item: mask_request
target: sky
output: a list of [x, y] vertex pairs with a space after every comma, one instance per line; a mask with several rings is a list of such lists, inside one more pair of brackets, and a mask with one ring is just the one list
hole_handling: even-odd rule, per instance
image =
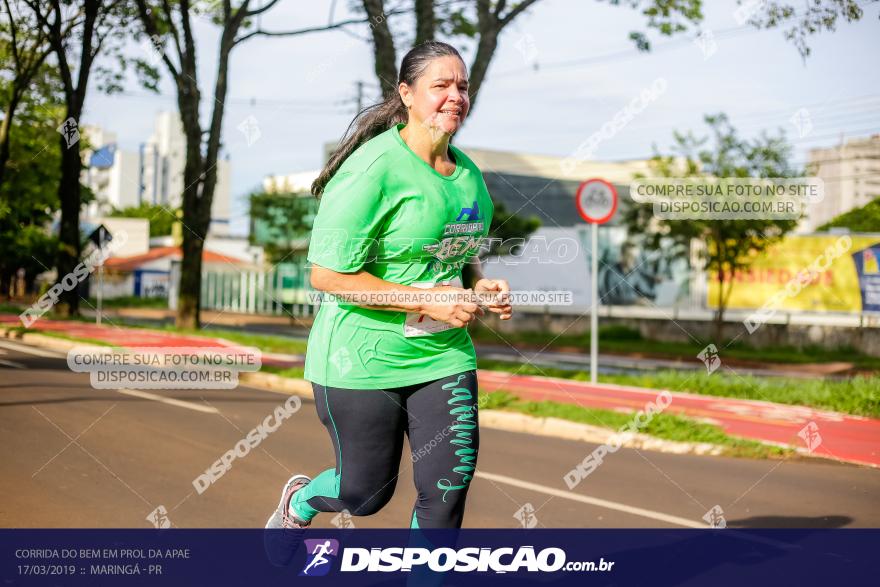
[[[645, 19], [635, 10], [594, 0], [540, 0], [504, 30], [476, 105], [454, 142], [465, 150], [470, 147], [566, 157], [653, 82], [662, 78], [665, 89], [612, 138], [603, 140], [592, 156], [600, 161], [644, 158], [670, 147], [674, 130], [706, 134], [703, 115], [724, 112], [744, 137], [783, 128], [795, 149], [797, 163], [805, 161], [809, 148], [838, 144], [841, 138], [880, 134], [880, 21], [880, 3], [864, 3], [864, 19], [809, 38], [812, 53], [805, 61], [780, 30], [757, 30], [736, 20], [736, 0], [705, 0], [702, 28], [670, 38], [649, 32], [655, 50], [647, 54], [637, 52], [627, 34], [646, 30]], [[232, 166], [233, 234], [247, 233], [247, 195], [258, 188], [266, 175], [294, 173], [321, 167], [324, 143], [339, 139], [355, 113], [356, 81], [366, 82], [366, 100], [379, 96], [365, 24], [349, 27], [351, 35], [336, 30], [284, 38], [254, 37], [232, 50], [222, 142]], [[131, 78], [124, 94], [108, 96], [91, 89], [81, 123], [96, 124], [116, 133], [123, 149], [135, 149], [151, 135], [156, 113], [176, 108], [171, 80], [164, 76], [160, 95], [150, 94]], [[345, 2], [284, 0], [261, 18], [265, 30], [288, 30], [327, 24], [331, 5], [335, 5], [335, 20], [351, 18]], [[211, 96], [215, 76], [218, 28], [203, 19], [195, 24], [199, 61], [199, 80], [205, 96]], [[245, 133], [236, 128], [251, 115], [256, 121], [261, 136], [249, 145]], [[473, 41], [456, 44], [469, 64], [473, 55]], [[403, 15], [390, 24], [412, 30], [411, 21]], [[201, 116], [208, 121], [210, 101], [204, 99]], [[701, 29], [706, 33], [702, 45], [694, 41]], [[128, 50], [133, 54], [145, 49], [133, 43]], [[398, 61], [406, 52], [398, 46]]]

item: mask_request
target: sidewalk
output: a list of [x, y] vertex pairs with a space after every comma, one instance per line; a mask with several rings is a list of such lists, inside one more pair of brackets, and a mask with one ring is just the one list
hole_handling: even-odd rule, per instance
[[[75, 321], [40, 319], [35, 326], [35, 330], [60, 333], [70, 337], [84, 338], [102, 342], [121, 347], [202, 347], [233, 348], [241, 345], [219, 338], [213, 338], [209, 336], [193, 336], [156, 330], [105, 325]], [[283, 368], [304, 364], [304, 356], [261, 352], [262, 363]], [[0, 326], [17, 327], [21, 326], [18, 316], [0, 313]]]
[[[802, 436], [808, 436], [814, 445], [811, 454], [838, 460], [880, 467], [880, 420], [804, 407], [758, 401], [706, 396], [670, 391], [672, 399], [665, 412], [680, 414], [717, 425], [730, 435], [767, 442], [792, 446], [806, 452], [806, 442]], [[479, 370], [480, 389], [485, 393], [500, 390], [509, 391], [527, 400], [539, 401], [545, 400], [611, 410], [641, 411], [658, 397], [659, 390], [603, 384], [594, 384], [564, 379]], [[80, 322], [42, 319], [37, 323], [38, 330], [63, 333], [68, 336], [93, 339], [124, 347], [147, 346], [182, 347], [186, 346], [235, 347], [234, 343], [217, 338], [191, 336], [149, 330], [97, 325]], [[302, 365], [303, 356], [263, 353], [263, 363], [281, 367]], [[16, 315], [0, 314], [0, 326], [21, 326]], [[802, 432], [808, 425], [813, 434]]]

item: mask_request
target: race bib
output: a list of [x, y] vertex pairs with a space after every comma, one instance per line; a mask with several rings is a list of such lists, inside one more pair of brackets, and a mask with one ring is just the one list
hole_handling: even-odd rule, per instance
[[[404, 323], [404, 337], [410, 337], [425, 336], [444, 331], [454, 327], [446, 322], [435, 320], [427, 315], [416, 313], [407, 313], [406, 319]], [[461, 279], [455, 278], [456, 279], [439, 282], [430, 281], [424, 282], [417, 282], [410, 284], [413, 287], [428, 289], [440, 285], [450, 285], [456, 287], [461, 287]]]

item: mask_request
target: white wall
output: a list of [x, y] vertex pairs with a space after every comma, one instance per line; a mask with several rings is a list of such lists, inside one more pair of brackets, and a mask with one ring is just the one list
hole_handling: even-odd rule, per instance
[[108, 218], [99, 218], [97, 222], [103, 224], [113, 237], [124, 231], [127, 235], [127, 241], [119, 248], [114, 247], [112, 257], [125, 257], [144, 254], [149, 251], [149, 220], [140, 218]]

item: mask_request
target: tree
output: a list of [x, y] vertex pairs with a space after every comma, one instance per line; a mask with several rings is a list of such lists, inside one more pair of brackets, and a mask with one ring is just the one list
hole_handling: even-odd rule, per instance
[[160, 205], [154, 205], [144, 202], [139, 205], [120, 209], [114, 209], [109, 216], [113, 217], [136, 218], [144, 218], [149, 220], [149, 231], [150, 237], [166, 236], [172, 234], [172, 228], [177, 219], [176, 210], [169, 211], [167, 207]]
[[861, 232], [880, 233], [880, 196], [865, 205], [859, 208], [854, 209], [837, 216], [827, 223], [817, 229], [819, 231], [825, 231], [835, 228], [844, 228], [854, 232]]
[[[228, 71], [230, 55], [235, 46], [255, 36], [290, 36], [333, 29], [364, 20], [350, 20], [319, 27], [281, 32], [264, 31], [258, 26], [248, 32], [254, 18], [266, 14], [279, 0], [269, 0], [260, 7], [251, 9], [251, 0], [243, 0], [235, 7], [230, 0], [196, 6], [188, 0], [169, 1], [135, 0], [144, 31], [149, 35], [176, 87], [177, 100], [186, 139], [186, 151], [182, 200], [183, 218], [183, 238], [180, 287], [176, 325], [187, 328], [199, 328], [202, 252], [210, 220], [210, 211], [217, 180], [217, 160], [221, 144], [222, 127], [228, 83]], [[210, 13], [214, 23], [221, 27], [217, 70], [212, 96], [210, 121], [207, 129], [203, 129], [199, 114], [201, 99], [196, 62], [196, 45], [192, 27], [192, 18], [197, 12]], [[140, 73], [149, 73], [149, 68], [139, 63]], [[164, 51], [165, 42], [171, 46], [171, 52]]]
[[[187, 142], [183, 198], [183, 262], [176, 324], [183, 327], [197, 327], [199, 322], [202, 249], [210, 218], [210, 211], [216, 180], [216, 163], [219, 150], [227, 89], [229, 56], [235, 46], [255, 36], [279, 37], [333, 30], [357, 24], [369, 24], [371, 28], [377, 76], [385, 96], [395, 89], [397, 76], [395, 44], [387, 18], [416, 13], [415, 41], [427, 40], [439, 33], [452, 37], [463, 36], [477, 41], [477, 50], [471, 66], [470, 86], [474, 105], [503, 29], [538, 0], [525, 0], [510, 4], [505, 0], [414, 0], [413, 8], [396, 7], [386, 11], [383, 0], [361, 0], [359, 7], [367, 17], [332, 22], [324, 26], [284, 31], [263, 30], [258, 19], [277, 4], [279, 0], [268, 0], [258, 8], [251, 9], [251, 0], [242, 0], [234, 6], [232, 0], [191, 1], [187, 0], [135, 0], [143, 29], [152, 40], [175, 84], [179, 108]], [[207, 12], [221, 29], [218, 57], [218, 67], [211, 99], [211, 116], [207, 129], [203, 129], [199, 115], [201, 93], [197, 79], [195, 42], [191, 25], [193, 15]], [[642, 9], [650, 26], [665, 35], [674, 34], [701, 20], [701, 0], [627, 0], [627, 5]], [[157, 71], [141, 59], [134, 64], [148, 87], [155, 87]], [[643, 34], [635, 32], [633, 36], [645, 50], [651, 45]], [[171, 52], [163, 50], [168, 40]]]
[[0, 128], [0, 185], [3, 184], [7, 162], [10, 156], [10, 135], [15, 114], [31, 83], [51, 51], [45, 31], [38, 24], [36, 16], [22, 0], [3, 0], [5, 20], [0, 21], [0, 53], [4, 70], [8, 69], [7, 80], [3, 85], [2, 104], [4, 115]]
[[737, 0], [741, 7], [736, 13], [742, 15], [753, 26], [766, 29], [773, 28], [784, 28], [784, 37], [794, 44], [803, 58], [809, 57], [810, 49], [807, 43], [808, 37], [823, 31], [835, 31], [839, 21], [855, 22], [863, 18], [864, 12], [856, 0], [809, 0], [800, 3], [801, 7], [797, 9], [789, 3], [776, 0], [765, 0], [759, 3]]
[[[48, 40], [53, 52], [61, 81], [66, 112], [60, 127], [58, 140], [61, 147], [61, 175], [58, 190], [61, 212], [58, 255], [56, 264], [59, 281], [79, 264], [81, 250], [79, 216], [83, 200], [83, 192], [80, 180], [82, 168], [81, 145], [78, 129], [92, 73], [97, 72], [104, 82], [99, 88], [110, 92], [120, 89], [118, 85], [119, 73], [113, 74], [110, 70], [94, 66], [98, 54], [116, 55], [121, 41], [127, 39], [130, 16], [128, 3], [122, 0], [26, 0]], [[79, 307], [79, 296], [76, 288], [62, 293], [58, 310], [61, 315], [77, 315]]]
[[17, 108], [17, 114], [11, 126], [8, 166], [6, 179], [0, 187], [0, 294], [7, 296], [18, 271], [23, 269], [26, 288], [31, 291], [36, 276], [50, 268], [55, 260], [58, 246], [57, 239], [50, 235], [49, 228], [53, 216], [59, 207], [57, 187], [61, 176], [60, 164], [61, 154], [57, 140], [56, 123], [65, 110], [57, 104], [60, 100], [60, 82], [52, 69], [43, 66], [33, 78], [31, 90], [24, 95]]
[[[539, 0], [524, 0], [510, 4], [505, 0], [414, 0], [415, 10], [414, 34], [409, 33], [406, 26], [395, 26], [396, 39], [387, 18], [410, 11], [397, 10], [386, 13], [384, 0], [362, 0], [359, 8], [367, 15], [371, 30], [376, 75], [384, 97], [397, 91], [397, 61], [395, 45], [409, 42], [414, 45], [441, 35], [453, 41], [476, 42], [476, 50], [469, 68], [469, 91], [473, 110], [504, 29]], [[657, 29], [661, 34], [670, 35], [687, 29], [686, 24], [699, 22], [702, 18], [700, 0], [627, 0], [634, 9], [641, 7], [648, 20], [648, 26]], [[647, 49], [651, 46], [643, 33], [634, 33], [630, 36], [638, 40], [642, 49]]]
[[251, 227], [249, 237], [251, 244], [262, 246], [270, 262], [274, 265], [291, 258], [296, 251], [304, 248], [317, 211], [317, 201], [310, 194], [278, 193], [257, 192], [249, 195]]
[[[718, 276], [719, 286], [713, 333], [715, 341], [722, 341], [724, 311], [734, 284], [733, 276], [746, 267], [761, 253], [795, 227], [797, 219], [660, 219], [655, 217], [652, 204], [633, 204], [623, 216], [628, 229], [628, 243], [652, 250], [663, 250], [670, 258], [690, 256], [691, 242], [700, 241], [706, 245], [700, 253], [705, 270]], [[654, 177], [663, 178], [709, 177], [714, 178], [774, 178], [797, 177], [803, 174], [790, 163], [792, 149], [782, 132], [776, 137], [765, 133], [752, 140], [740, 138], [723, 113], [703, 117], [711, 130], [712, 146], [704, 149], [709, 137], [697, 138], [691, 133], [674, 133], [675, 155], [655, 155], [650, 162]]]
[[[176, 323], [179, 327], [198, 328], [200, 319], [200, 296], [203, 247], [210, 221], [210, 212], [217, 180], [217, 161], [221, 145], [221, 134], [228, 84], [228, 65], [231, 51], [240, 40], [239, 33], [247, 19], [262, 14], [276, 4], [278, 0], [271, 0], [261, 7], [250, 10], [250, 0], [245, 0], [233, 8], [231, 0], [224, 0], [211, 12], [213, 19], [221, 28], [217, 72], [214, 85], [211, 115], [208, 128], [204, 131], [200, 117], [201, 91], [198, 80], [196, 44], [192, 28], [192, 18], [200, 9], [211, 10], [191, 4], [189, 0], [153, 2], [149, 0], [136, 0], [138, 14], [144, 30], [151, 40], [175, 85], [178, 105], [186, 141], [186, 152], [183, 178], [184, 186], [182, 195], [183, 227], [181, 276]], [[165, 42], [170, 42], [171, 51], [164, 51]]]

